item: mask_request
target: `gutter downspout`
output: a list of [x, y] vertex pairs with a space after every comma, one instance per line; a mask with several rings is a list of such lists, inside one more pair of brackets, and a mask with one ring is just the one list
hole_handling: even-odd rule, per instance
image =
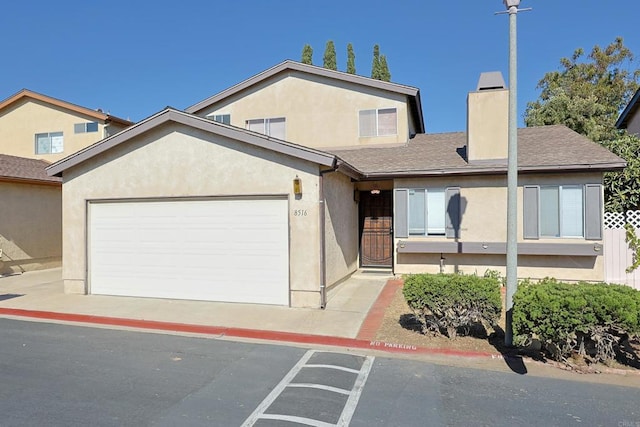
[[326, 288], [326, 251], [325, 247], [326, 243], [325, 238], [326, 223], [325, 214], [324, 179], [324, 175], [328, 173], [332, 173], [337, 171], [337, 166], [334, 162], [333, 168], [319, 172], [319, 218], [320, 240], [320, 283], [321, 305], [321, 309], [325, 309], [327, 301]]

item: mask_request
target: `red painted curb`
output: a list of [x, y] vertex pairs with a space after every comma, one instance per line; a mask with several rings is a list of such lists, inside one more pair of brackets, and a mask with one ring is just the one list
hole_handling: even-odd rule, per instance
[[296, 343], [378, 350], [391, 353], [437, 355], [463, 357], [501, 358], [501, 355], [481, 352], [473, 352], [445, 349], [435, 349], [412, 346], [403, 344], [338, 337], [249, 329], [187, 324], [146, 320], [76, 314], [8, 308], [0, 308], [0, 315], [69, 322], [128, 327], [142, 329], [212, 335], [221, 335], [232, 337]]

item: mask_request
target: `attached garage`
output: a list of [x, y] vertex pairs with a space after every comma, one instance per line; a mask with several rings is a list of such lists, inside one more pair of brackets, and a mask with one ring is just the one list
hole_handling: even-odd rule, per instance
[[88, 251], [88, 277], [89, 293], [94, 294], [288, 305], [289, 297], [288, 200], [280, 198], [211, 198], [207, 199], [173, 199], [96, 202], [89, 202]]
[[[174, 110], [167, 109], [48, 167], [46, 172], [63, 178], [63, 279], [65, 292], [87, 294], [268, 304], [298, 307], [319, 307], [323, 304], [325, 276], [323, 260], [336, 254], [332, 251], [323, 252], [321, 204], [321, 170], [337, 170], [337, 160], [334, 155], [283, 141]], [[354, 207], [351, 180], [337, 171], [324, 189], [329, 193], [340, 182], [349, 198], [346, 205]]]

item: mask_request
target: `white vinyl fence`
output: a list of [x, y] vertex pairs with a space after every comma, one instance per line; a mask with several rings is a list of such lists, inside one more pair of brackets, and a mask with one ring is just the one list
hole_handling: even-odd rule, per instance
[[605, 266], [605, 281], [608, 283], [614, 283], [625, 284], [640, 290], [640, 268], [630, 273], [626, 273], [626, 269], [633, 264], [633, 255], [625, 240], [625, 234], [624, 223], [628, 222], [633, 225], [636, 230], [637, 235], [640, 228], [640, 211], [628, 211], [625, 213], [614, 213], [606, 212], [604, 219], [604, 239], [603, 246]]

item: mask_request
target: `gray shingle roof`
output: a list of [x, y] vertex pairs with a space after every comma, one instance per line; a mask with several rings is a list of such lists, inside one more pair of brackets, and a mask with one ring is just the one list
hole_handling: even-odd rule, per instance
[[[466, 158], [466, 132], [435, 134], [418, 134], [405, 145], [393, 147], [349, 148], [328, 150], [352, 166], [366, 177], [438, 175], [448, 174], [501, 173], [506, 172], [506, 162], [497, 162], [467, 163]], [[524, 172], [562, 170], [595, 170], [602, 171], [619, 170], [625, 166], [625, 161], [594, 142], [562, 125], [554, 125], [518, 129], [518, 155], [519, 171]]]
[[49, 163], [42, 160], [32, 159], [0, 154], [0, 179], [4, 179], [24, 181], [39, 181], [49, 183], [60, 183], [61, 179], [57, 177], [52, 177], [48, 176], [45, 170]]

